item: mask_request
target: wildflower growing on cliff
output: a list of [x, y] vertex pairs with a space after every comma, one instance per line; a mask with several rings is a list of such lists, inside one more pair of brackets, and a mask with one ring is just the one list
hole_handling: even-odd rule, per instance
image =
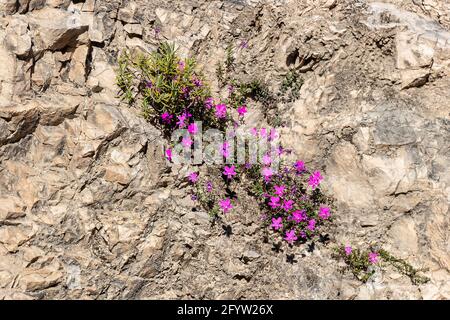
[[239, 48], [244, 49], [248, 48], [248, 40], [244, 40], [246, 39], [242, 40], [239, 46]]
[[316, 223], [315, 219], [311, 219], [308, 223], [307, 229], [311, 231], [314, 231], [315, 229]]
[[206, 100], [205, 98], [204, 105], [207, 109], [211, 109], [213, 107], [214, 103], [214, 99], [212, 97], [208, 97]]
[[167, 160], [169, 160], [171, 163], [172, 159], [172, 151], [169, 147], [165, 152]]
[[272, 161], [271, 157], [267, 154], [265, 154], [262, 159], [263, 164], [267, 166], [269, 166], [272, 162]]
[[271, 196], [268, 205], [273, 209], [280, 207], [280, 199], [279, 197], [275, 197]]
[[292, 209], [294, 204], [294, 201], [292, 200], [287, 200], [289, 201], [284, 201], [283, 206], [283, 208], [286, 212]]
[[149, 81], [146, 81], [146, 88], [152, 88], [153, 86], [153, 84], [151, 80], [147, 80]]
[[197, 124], [193, 123], [191, 123], [190, 125], [189, 123], [188, 130], [189, 133], [194, 135], [195, 134], [198, 132], [198, 128]]
[[274, 186], [275, 192], [275, 194], [281, 197], [283, 196], [285, 190], [285, 186], [283, 185], [280, 186], [276, 185]]
[[227, 159], [230, 155], [229, 144], [226, 140], [222, 145], [221, 149], [220, 150], [221, 155]]
[[372, 264], [376, 264], [378, 261], [378, 255], [379, 257], [378, 253], [374, 252], [370, 252], [368, 258], [369, 258], [369, 262]]
[[184, 114], [177, 116], [178, 122], [177, 120], [176, 125], [178, 125], [179, 128], [183, 128], [187, 125], [185, 123], [187, 116]]
[[280, 218], [272, 218], [272, 222], [271, 227], [275, 230], [277, 230], [283, 227], [282, 221], [282, 217], [278, 217]]
[[161, 116], [162, 122], [167, 124], [171, 121], [173, 117], [174, 116], [167, 112], [164, 112]]
[[284, 239], [290, 244], [291, 244], [298, 239], [295, 233], [295, 230], [291, 229], [293, 230], [288, 231], [285, 233], [285, 237]]
[[298, 174], [299, 172], [299, 174], [306, 170], [304, 162], [299, 160], [300, 161], [297, 161], [294, 165], [294, 166], [296, 170]]
[[191, 172], [188, 177], [189, 181], [194, 184], [195, 183], [198, 181], [199, 176], [197, 172]]
[[234, 164], [233, 166], [230, 167], [226, 166], [224, 168], [223, 174], [228, 178], [226, 179], [231, 179], [232, 177], [236, 175], [235, 168]]
[[211, 192], [213, 188], [213, 186], [211, 182], [209, 180], [206, 184], [206, 188], [207, 192]]
[[308, 182], [310, 186], [314, 189], [318, 186], [323, 178], [321, 175], [320, 171], [315, 171], [309, 178], [309, 182]]
[[226, 117], [227, 109], [225, 104], [219, 104], [215, 106], [216, 110], [215, 115], [216, 113], [217, 118], [222, 119]]
[[258, 136], [258, 130], [255, 128], [251, 128], [250, 130], [250, 134], [256, 137]]
[[193, 142], [190, 136], [186, 136], [184, 137], [183, 137], [181, 142], [184, 147], [186, 148], [190, 148], [192, 146]]
[[202, 81], [199, 79], [195, 77], [193, 78], [193, 82], [196, 87], [201, 87], [202, 85]]
[[323, 219], [327, 219], [329, 218], [331, 214], [330, 212], [330, 208], [326, 207], [320, 207], [318, 216]]
[[268, 167], [264, 167], [262, 170], [262, 174], [264, 178], [264, 179], [266, 182], [270, 181], [270, 180], [273, 175], [273, 171], [272, 169]]
[[223, 212], [226, 213], [233, 208], [233, 205], [231, 204], [231, 200], [228, 198], [224, 199], [219, 201], [219, 205]]
[[292, 213], [292, 219], [297, 223], [299, 223], [305, 220], [306, 220], [306, 214], [304, 210], [297, 210]]
[[270, 130], [268, 140], [271, 141], [273, 141], [277, 139], [278, 137], [279, 136], [277, 131], [275, 131], [277, 130], [273, 128], [271, 129]]
[[245, 117], [243, 116], [247, 113], [247, 109], [245, 105], [239, 107], [238, 106], [237, 111], [240, 117]]
[[351, 255], [352, 251], [352, 247], [350, 246], [345, 246], [344, 251], [345, 249], [345, 253], [347, 256]]
[[265, 128], [261, 128], [260, 131], [260, 136], [263, 137], [263, 138], [267, 136], [267, 129]]

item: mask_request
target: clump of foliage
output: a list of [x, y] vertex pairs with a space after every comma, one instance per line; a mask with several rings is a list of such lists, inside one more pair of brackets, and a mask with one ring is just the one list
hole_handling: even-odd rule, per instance
[[297, 70], [290, 70], [286, 75], [283, 80], [280, 89], [280, 95], [288, 102], [294, 101], [300, 97], [300, 91], [301, 87], [303, 84], [303, 80]]
[[425, 271], [427, 269], [417, 269], [415, 268], [403, 259], [395, 257], [387, 251], [383, 249], [377, 249], [373, 246], [365, 250], [360, 249], [349, 246], [342, 246], [335, 248], [336, 256], [338, 258], [342, 258], [346, 264], [347, 267], [357, 279], [365, 283], [375, 272], [374, 266], [376, 265], [382, 268], [388, 265], [393, 267], [402, 274], [403, 274], [409, 277], [412, 283], [417, 285], [426, 283], [431, 279], [418, 273]]
[[175, 129], [187, 127], [192, 119], [202, 120], [205, 128], [211, 127], [220, 128], [224, 126], [229, 117], [217, 117], [213, 108], [213, 102], [210, 89], [204, 78], [196, 69], [196, 63], [194, 59], [182, 59], [177, 56], [175, 46], [165, 43], [161, 43], [158, 49], [147, 56], [140, 54], [133, 55], [125, 51], [119, 58], [119, 67], [117, 77], [117, 83], [120, 89], [122, 97], [130, 104], [139, 103], [145, 118], [155, 125], [159, 127], [168, 135]]

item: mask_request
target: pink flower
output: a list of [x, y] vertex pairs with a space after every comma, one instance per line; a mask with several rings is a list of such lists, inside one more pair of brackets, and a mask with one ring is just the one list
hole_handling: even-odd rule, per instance
[[220, 150], [221, 155], [225, 157], [227, 159], [230, 155], [229, 144], [226, 140], [223, 144], [221, 149]]
[[305, 210], [297, 210], [292, 213], [292, 219], [297, 223], [299, 223], [305, 220], [306, 220], [306, 215]]
[[251, 134], [256, 137], [258, 136], [258, 130], [256, 128], [252, 128], [251, 130], [250, 128], [250, 134]]
[[376, 264], [378, 261], [378, 255], [379, 257], [378, 253], [374, 252], [370, 252], [372, 253], [369, 253], [369, 262], [372, 264]]
[[294, 165], [294, 166], [297, 171], [297, 173], [301, 173], [306, 170], [304, 162], [299, 160], [300, 161], [297, 161]]
[[350, 246], [345, 246], [345, 253], [347, 256], [351, 255], [352, 251], [352, 247]]
[[204, 105], [207, 109], [211, 109], [213, 107], [214, 103], [214, 99], [212, 97], [208, 97], [206, 100], [205, 98]]
[[164, 112], [161, 116], [162, 121], [167, 124], [168, 122], [169, 124], [172, 119], [173, 117], [174, 116], [167, 112]]
[[262, 161], [264, 165], [268, 166], [269, 165], [273, 162], [272, 161], [271, 157], [267, 154], [266, 153], [263, 157]]
[[231, 200], [228, 198], [224, 199], [219, 201], [219, 205], [223, 212], [226, 213], [233, 208], [233, 205], [231, 204]]
[[172, 161], [172, 151], [169, 147], [165, 152], [167, 160]]
[[329, 218], [331, 214], [330, 212], [330, 208], [326, 207], [320, 207], [318, 216], [323, 219], [325, 219], [325, 220]]
[[283, 227], [282, 221], [282, 217], [278, 217], [280, 218], [272, 218], [272, 222], [271, 227], [275, 230], [277, 230]]
[[315, 229], [316, 222], [315, 219], [311, 219], [308, 223], [307, 229], [311, 231], [314, 231]]
[[274, 186], [275, 192], [275, 194], [281, 197], [283, 196], [285, 190], [285, 186], [283, 185], [280, 186], [276, 185]]
[[318, 186], [323, 178], [321, 175], [320, 171], [315, 171], [309, 178], [309, 182], [308, 182], [310, 186], [314, 189]]
[[228, 178], [226, 179], [231, 179], [232, 177], [236, 175], [235, 168], [235, 167], [233, 164], [231, 167], [225, 166], [224, 169], [223, 174]]
[[280, 207], [280, 198], [278, 197], [271, 196], [270, 198], [270, 202], [267, 204], [273, 209], [274, 209], [278, 207]]
[[220, 119], [226, 118], [227, 110], [226, 105], [224, 104], [219, 104], [215, 106], [216, 110], [215, 115]]
[[245, 105], [239, 107], [238, 106], [237, 111], [240, 117], [242, 117], [247, 113], [247, 109]]
[[284, 239], [290, 244], [291, 244], [298, 239], [296, 235], [295, 234], [295, 230], [292, 229], [292, 230], [286, 232], [285, 237]]
[[188, 132], [191, 134], [196, 134], [198, 132], [198, 128], [197, 124], [194, 123], [190, 123], [192, 124], [189, 124], [188, 128]]
[[202, 81], [196, 77], [193, 77], [193, 82], [196, 87], [201, 87], [202, 85]]
[[184, 137], [183, 137], [181, 142], [184, 147], [186, 148], [190, 148], [193, 143], [193, 142], [190, 136], [186, 136]]
[[262, 128], [261, 127], [260, 132], [261, 137], [266, 137], [267, 133], [267, 129], [266, 128]]
[[273, 175], [273, 170], [269, 167], [264, 167], [262, 170], [262, 174], [266, 182], [270, 180]]
[[193, 172], [189, 174], [188, 178], [191, 183], [195, 183], [197, 182], [199, 177], [197, 172]]
[[184, 128], [186, 124], [185, 123], [187, 117], [186, 114], [181, 114], [183, 115], [177, 116], [178, 120], [176, 123], [176, 126], [177, 124], [179, 128]]
[[207, 192], [211, 192], [213, 188], [213, 186], [211, 182], [209, 180], [206, 184], [206, 188]]
[[292, 209], [293, 207], [294, 201], [292, 200], [287, 200], [289, 201], [284, 201], [283, 206], [283, 208], [286, 212]]
[[270, 130], [270, 131], [268, 139], [269, 141], [273, 141], [277, 139], [278, 137], [278, 132], [273, 128], [271, 129]]

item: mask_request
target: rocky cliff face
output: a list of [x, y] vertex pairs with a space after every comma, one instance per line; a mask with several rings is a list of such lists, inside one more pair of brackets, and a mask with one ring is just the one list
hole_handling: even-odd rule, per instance
[[[381, 2], [344, 0], [127, 1], [85, 0], [0, 0], [0, 281], [0, 299], [81, 298], [85, 299], [184, 298], [299, 298], [450, 299], [450, 235], [449, 218], [450, 182], [450, 4], [442, 0], [393, 0]], [[249, 47], [235, 52], [237, 77], [248, 80], [259, 77], [276, 90], [289, 70], [296, 69], [305, 81], [295, 101], [278, 103], [271, 112], [282, 125], [283, 142], [300, 158], [325, 172], [326, 192], [337, 200], [331, 242], [278, 250], [260, 240], [264, 236], [253, 208], [229, 215], [223, 224], [212, 225], [207, 213], [197, 210], [183, 181], [184, 168], [168, 167], [163, 158], [161, 133], [140, 117], [139, 111], [120, 102], [114, 80], [118, 53], [125, 48], [151, 52], [162, 39], [176, 42], [182, 54], [195, 56], [212, 82], [215, 78], [215, 64], [224, 59], [226, 46], [247, 41]], [[429, 268], [430, 283], [416, 286], [396, 272], [380, 273], [365, 285], [357, 281], [330, 257], [332, 242], [360, 245], [375, 241], [416, 266]], [[261, 125], [265, 121], [255, 105], [252, 121]]]

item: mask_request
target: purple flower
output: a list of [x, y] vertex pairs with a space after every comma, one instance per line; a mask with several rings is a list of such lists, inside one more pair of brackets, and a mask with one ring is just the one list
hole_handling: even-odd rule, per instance
[[237, 111], [240, 117], [245, 117], [243, 116], [247, 113], [247, 109], [245, 105], [239, 107], [238, 106]]
[[171, 163], [172, 159], [172, 151], [169, 147], [165, 152], [167, 160], [169, 160]]
[[232, 177], [236, 175], [235, 168], [235, 167], [233, 164], [231, 167], [225, 166], [224, 169], [223, 174], [228, 178], [226, 179], [231, 179]]
[[297, 223], [299, 223], [307, 219], [306, 215], [305, 210], [297, 210], [292, 213], [292, 219]]
[[189, 124], [188, 128], [188, 132], [191, 134], [195, 135], [198, 131], [198, 126], [194, 123], [190, 123], [192, 124]]
[[206, 184], [206, 188], [207, 192], [211, 192], [213, 188], [213, 186], [211, 182], [209, 180]]
[[350, 246], [345, 246], [345, 253], [347, 256], [351, 255], [352, 251], [352, 247]]
[[280, 198], [278, 197], [271, 196], [268, 205], [273, 209], [280, 207]]
[[314, 189], [318, 186], [323, 178], [321, 175], [320, 171], [315, 171], [309, 178], [309, 182], [308, 182], [310, 186]]
[[267, 129], [266, 128], [262, 128], [261, 127], [260, 132], [261, 137], [266, 137], [267, 135]]
[[196, 77], [194, 77], [193, 80], [194, 85], [197, 87], [201, 87], [202, 85], [202, 81]]
[[248, 47], [248, 40], [244, 40], [246, 39], [242, 40], [239, 46], [241, 49], [249, 48]]
[[189, 174], [188, 178], [190, 182], [194, 184], [195, 183], [197, 182], [199, 177], [197, 172], [193, 172]]
[[265, 182], [270, 181], [270, 180], [273, 175], [273, 171], [272, 169], [268, 167], [264, 167], [262, 170], [262, 174], [264, 178]]
[[192, 146], [193, 142], [190, 136], [186, 136], [184, 137], [183, 137], [181, 142], [184, 147], [186, 148], [190, 148]]
[[271, 157], [267, 154], [266, 153], [263, 157], [262, 161], [264, 165], [268, 166], [269, 165], [273, 162], [272, 161]]
[[229, 144], [226, 140], [222, 145], [221, 149], [220, 150], [221, 155], [225, 157], [227, 159], [230, 155]]
[[147, 80], [149, 81], [146, 81], [146, 88], [152, 88], [153, 86], [153, 84], [151, 80]]
[[229, 85], [228, 88], [228, 90], [230, 94], [234, 92], [234, 86], [233, 85]]
[[284, 239], [290, 244], [291, 244], [298, 239], [296, 235], [295, 234], [295, 230], [291, 229], [291, 230], [286, 232], [285, 237]]
[[272, 218], [272, 222], [271, 227], [275, 230], [277, 230], [283, 227], [282, 221], [282, 217], [278, 217], [280, 218]]
[[185, 122], [187, 118], [186, 114], [182, 114], [182, 115], [177, 116], [178, 121], [176, 122], [176, 126], [177, 124], [179, 128], [183, 128], [187, 125], [186, 124]]
[[299, 172], [299, 174], [306, 170], [304, 162], [299, 160], [300, 161], [297, 161], [294, 165], [294, 166], [296, 170], [298, 174]]
[[320, 207], [318, 216], [323, 219], [325, 219], [325, 220], [329, 218], [331, 214], [330, 212], [330, 208], [326, 207]]
[[369, 253], [369, 262], [372, 264], [376, 264], [378, 261], [378, 255], [379, 257], [378, 253], [374, 252], [370, 252], [372, 253]]
[[224, 199], [219, 201], [219, 205], [223, 212], [226, 213], [233, 208], [233, 205], [231, 204], [231, 200], [228, 198]]
[[258, 130], [256, 128], [252, 128], [251, 130], [250, 128], [250, 134], [251, 134], [256, 137], [258, 136]]
[[161, 118], [163, 122], [164, 123], [169, 124], [172, 119], [173, 117], [174, 116], [167, 112], [164, 112], [161, 116]]
[[278, 131], [277, 133], [276, 129], [272, 128], [273, 129], [270, 129], [268, 140], [271, 141], [273, 141], [277, 139], [278, 137]]
[[214, 103], [214, 99], [212, 97], [208, 97], [206, 100], [205, 98], [204, 105], [207, 109], [211, 109], [213, 107]]
[[293, 208], [294, 202], [293, 200], [287, 200], [289, 201], [284, 201], [283, 205], [283, 209], [287, 212]]
[[315, 219], [311, 219], [308, 223], [307, 229], [311, 231], [314, 231], [315, 229], [316, 223]]
[[276, 185], [274, 186], [275, 192], [275, 194], [281, 197], [283, 196], [285, 190], [285, 186], [283, 185], [280, 186]]
[[189, 87], [184, 87], [183, 86], [182, 91], [184, 98], [188, 98], [189, 96], [190, 91]]
[[225, 118], [227, 113], [227, 109], [225, 104], [219, 104], [215, 106], [216, 111], [215, 113], [218, 118], [221, 119]]

